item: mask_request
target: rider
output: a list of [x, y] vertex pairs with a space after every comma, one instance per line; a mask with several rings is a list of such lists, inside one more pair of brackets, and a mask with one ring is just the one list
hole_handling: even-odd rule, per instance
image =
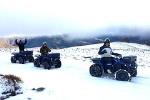
[[52, 50], [48, 47], [47, 42], [43, 42], [43, 44], [40, 49], [41, 56], [42, 55], [47, 55], [49, 51], [50, 53], [51, 51]]
[[24, 51], [25, 47], [26, 42], [27, 44], [27, 39], [23, 40], [25, 41], [21, 40], [17, 41], [19, 40], [17, 38], [15, 41], [16, 44], [19, 48], [19, 52], [20, 52]]
[[119, 56], [121, 56], [121, 54], [116, 53], [112, 52], [112, 50], [110, 46], [110, 39], [108, 38], [106, 38], [104, 42], [104, 45], [100, 47], [98, 54], [101, 55], [101, 59], [104, 65], [105, 64], [110, 63], [114, 63], [114, 57], [112, 57], [112, 55]]

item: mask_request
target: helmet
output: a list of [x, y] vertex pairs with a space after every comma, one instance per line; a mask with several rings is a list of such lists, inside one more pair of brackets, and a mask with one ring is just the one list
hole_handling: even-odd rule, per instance
[[43, 42], [43, 45], [47, 45], [47, 42]]
[[108, 38], [107, 37], [104, 41], [104, 44], [109, 43], [110, 43], [110, 39]]

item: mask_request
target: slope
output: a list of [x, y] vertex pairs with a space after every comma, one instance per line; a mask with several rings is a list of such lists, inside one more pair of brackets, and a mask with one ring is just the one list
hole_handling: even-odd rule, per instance
[[[117, 52], [123, 54], [123, 56], [128, 55], [137, 55], [138, 59], [137, 58], [138, 68], [138, 75], [129, 82], [125, 82], [117, 81], [112, 77], [107, 77], [97, 78], [90, 76], [89, 72], [89, 68], [92, 63], [90, 60], [90, 57], [99, 57], [97, 53], [99, 48], [102, 44], [98, 44], [85, 46], [81, 46], [68, 48], [66, 49], [52, 50], [52, 52], [61, 52], [62, 67], [59, 69], [46, 70], [42, 68], [36, 68], [32, 63], [28, 63], [23, 65], [19, 64], [11, 64], [10, 61], [10, 53], [14, 51], [15, 50], [3, 52], [0, 52], [0, 54], [5, 56], [0, 56], [0, 61], [1, 59], [0, 66], [0, 73], [3, 74], [14, 74], [21, 77], [24, 82], [24, 94], [9, 98], [8, 100], [101, 100], [99, 99], [106, 100], [111, 100], [109, 99], [118, 100], [149, 100], [150, 96], [149, 95], [150, 86], [149, 88], [150, 82], [150, 57], [149, 59], [150, 51], [150, 47], [148, 46], [130, 43], [126, 43], [116, 42], [111, 44], [112, 47], [114, 52]], [[33, 88], [37, 88], [39, 87], [43, 87], [46, 89], [42, 92], [37, 92], [31, 89]], [[37, 54], [38, 48], [33, 48], [35, 54]]]

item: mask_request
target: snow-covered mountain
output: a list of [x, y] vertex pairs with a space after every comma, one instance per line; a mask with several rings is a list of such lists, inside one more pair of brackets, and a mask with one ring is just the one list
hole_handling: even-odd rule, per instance
[[[150, 100], [149, 90], [150, 90], [149, 84], [150, 86], [150, 48], [149, 46], [132, 43], [115, 42], [110, 44], [114, 52], [120, 53], [124, 56], [129, 55], [137, 55], [138, 73], [136, 78], [132, 78], [131, 82], [127, 82], [117, 81], [112, 77], [106, 76], [100, 78], [92, 77], [89, 73], [89, 68], [92, 63], [90, 58], [99, 57], [98, 53], [99, 47], [103, 44], [98, 44], [83, 46], [74, 47], [63, 49], [55, 49], [51, 52], [60, 52], [61, 54], [62, 68], [58, 69], [47, 70], [42, 68], [38, 68], [34, 67], [33, 63], [21, 64], [12, 64], [10, 61], [11, 53], [17, 50], [13, 49], [5, 50], [1, 49], [0, 54], [3, 56], [0, 56], [0, 74], [13, 74], [20, 77], [24, 82], [24, 93], [16, 96], [8, 98], [7, 100], [101, 100], [99, 99], [106, 100], [111, 100], [109, 99], [116, 100]], [[39, 48], [31, 48], [31, 50], [34, 50], [34, 56], [38, 53]], [[40, 87], [44, 88], [44, 90], [40, 92], [36, 91], [35, 89]]]
[[[15, 39], [20, 39], [24, 40], [24, 38], [27, 38], [28, 42], [27, 41], [26, 47], [31, 48], [37, 47], [41, 46], [44, 41], [47, 42], [50, 48], [66, 48], [76, 46], [90, 45], [91, 44], [102, 43], [105, 38], [110, 38], [111, 41], [114, 42], [118, 41], [123, 42], [134, 43], [145, 44], [150, 45], [150, 35], [147, 33], [150, 31], [145, 32], [139, 31], [138, 30], [134, 31], [128, 31], [128, 29], [119, 29], [123, 31], [116, 32], [116, 31], [105, 32], [109, 34], [102, 34], [101, 32], [97, 32], [96, 35], [94, 34], [89, 35], [82, 37], [83, 36], [73, 37], [71, 33], [69, 34], [65, 34], [53, 35], [37, 36], [23, 35], [17, 36], [13, 35], [3, 38], [3, 40], [5, 39], [9, 45], [15, 45]], [[4, 46], [0, 44], [0, 47]], [[127, 33], [129, 34], [124, 34]], [[136, 33], [135, 35], [133, 34]], [[0, 41], [1, 43], [1, 39]], [[130, 34], [132, 35], [129, 35]], [[141, 35], [142, 34], [144, 35]]]

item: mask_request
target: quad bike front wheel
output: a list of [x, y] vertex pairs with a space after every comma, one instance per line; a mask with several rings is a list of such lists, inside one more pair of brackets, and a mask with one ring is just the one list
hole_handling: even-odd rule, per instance
[[46, 61], [42, 63], [43, 67], [46, 69], [50, 69], [51, 68], [50, 64]]
[[92, 66], [91, 64], [90, 70], [89, 70], [91, 75], [95, 77], [101, 77], [103, 75], [104, 71], [103, 67], [97, 64], [93, 64]]
[[34, 66], [36, 67], [40, 67], [40, 62], [37, 58], [34, 62]]
[[11, 58], [11, 63], [16, 63], [17, 60], [16, 59], [13, 55]]
[[26, 61], [22, 58], [24, 57], [19, 57], [18, 60], [20, 64], [24, 64], [25, 62]]

